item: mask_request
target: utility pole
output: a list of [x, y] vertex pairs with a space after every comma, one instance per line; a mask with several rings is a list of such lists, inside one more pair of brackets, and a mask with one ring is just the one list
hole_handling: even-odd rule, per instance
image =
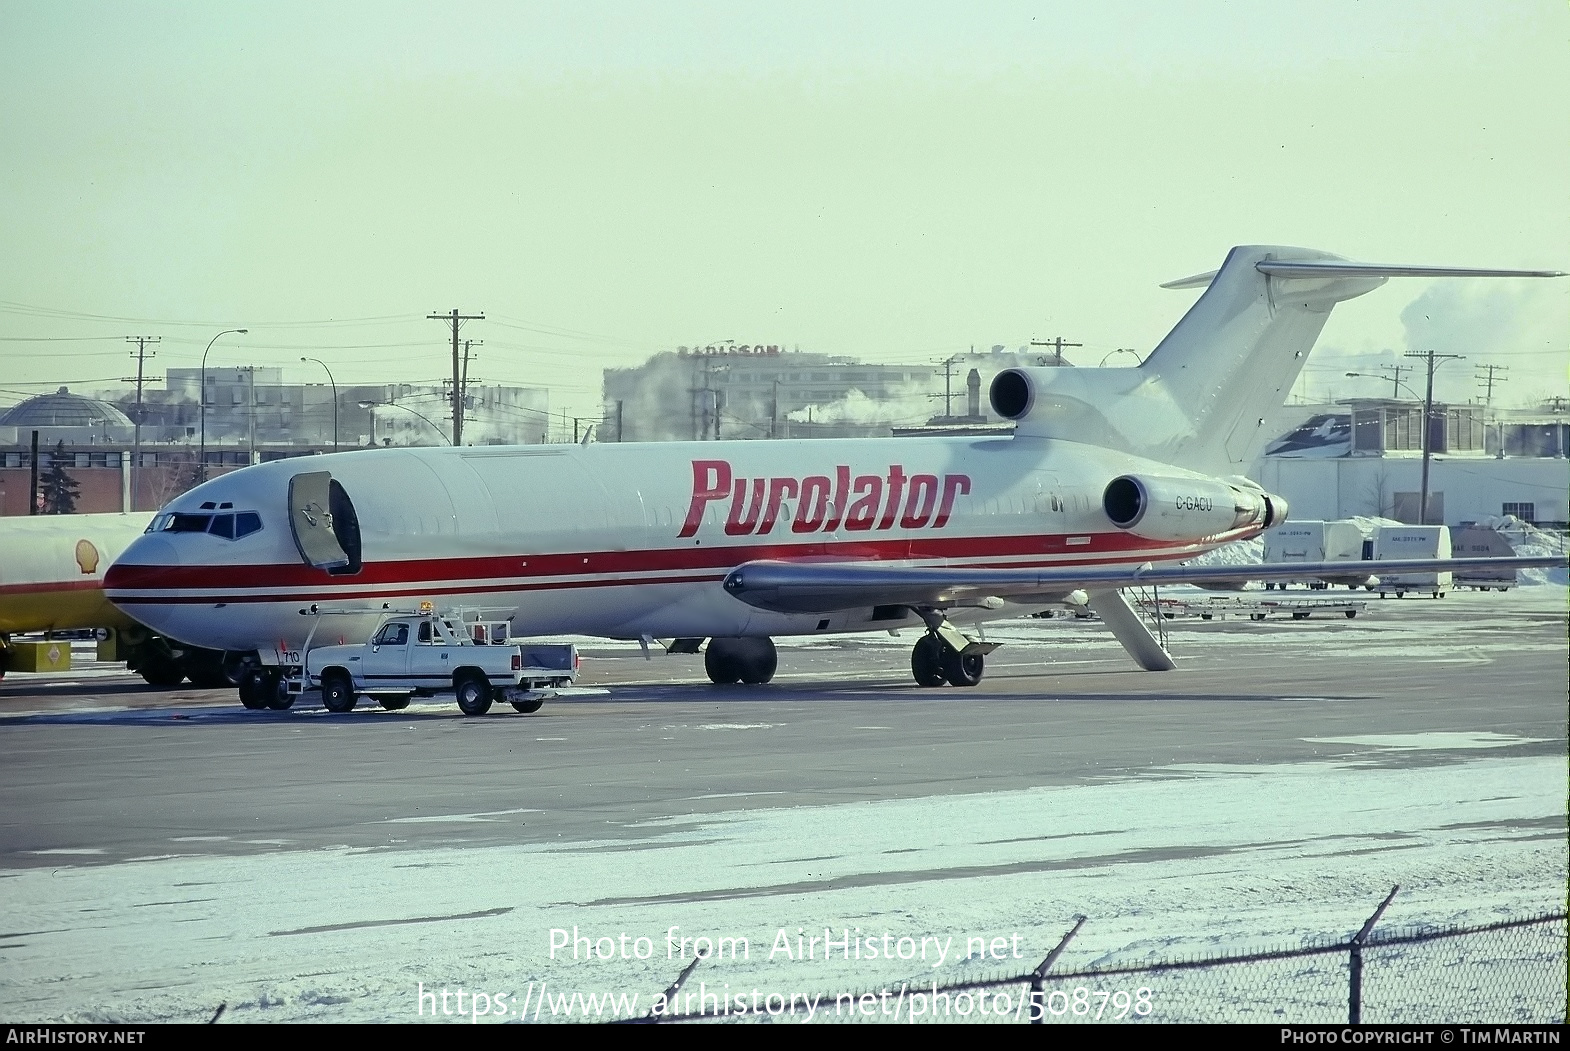
[[1405, 357], [1426, 359], [1426, 370], [1427, 378], [1424, 403], [1420, 506], [1420, 524], [1428, 525], [1429, 486], [1433, 423], [1433, 379], [1436, 368], [1447, 360], [1462, 360], [1465, 356], [1452, 354], [1437, 354], [1431, 349], [1426, 352], [1408, 352]]
[[[1416, 366], [1404, 366], [1398, 364], [1391, 366], [1379, 366], [1381, 373], [1386, 374], [1384, 378], [1391, 379], [1393, 384], [1392, 398], [1398, 400], [1400, 396], [1401, 377], [1403, 372], [1409, 372], [1414, 370]], [[1414, 355], [1408, 353], [1409, 357]]]
[[146, 350], [146, 344], [161, 342], [161, 337], [143, 336], [127, 336], [125, 341], [137, 343], [137, 351], [132, 355], [137, 359], [136, 398], [133, 422], [134, 426], [133, 449], [130, 475], [132, 488], [131, 505], [130, 510], [137, 510], [138, 485], [140, 468], [140, 430], [143, 420], [144, 361], [146, 357], [156, 356], [156, 351], [149, 354]]
[[462, 386], [464, 369], [460, 360], [459, 337], [459, 329], [463, 321], [484, 319], [484, 314], [470, 315], [462, 315], [455, 307], [449, 314], [429, 314], [426, 319], [450, 322], [451, 330], [453, 375], [451, 396], [452, 406], [452, 443], [455, 447], [461, 445], [463, 415]]
[[964, 359], [964, 355], [956, 354], [943, 360], [945, 383], [944, 397], [945, 401], [944, 417], [952, 417], [952, 383], [953, 365]]
[[[1507, 366], [1487, 364], [1475, 366], [1479, 373], [1475, 378], [1485, 385], [1485, 404], [1491, 404], [1493, 387], [1495, 382], [1495, 374], [1509, 371]], [[1501, 376], [1497, 382], [1507, 382], [1508, 378]], [[1485, 371], [1487, 373], [1486, 377], [1480, 374]]]
[[1040, 341], [1032, 340], [1030, 345], [1043, 347], [1052, 346], [1055, 350], [1054, 366], [1063, 366], [1062, 349], [1066, 347], [1082, 347], [1084, 344], [1067, 342], [1060, 336], [1052, 340], [1046, 341]]
[[255, 407], [256, 403], [255, 396], [254, 378], [255, 366], [251, 365], [243, 368], [248, 376], [247, 392], [248, 444], [248, 460], [250, 464], [256, 463], [255, 442]]

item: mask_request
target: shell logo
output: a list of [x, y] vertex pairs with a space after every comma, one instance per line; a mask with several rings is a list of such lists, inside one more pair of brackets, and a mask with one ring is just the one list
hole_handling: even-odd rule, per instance
[[75, 559], [80, 569], [83, 574], [95, 574], [100, 560], [99, 552], [91, 542], [85, 539], [79, 539], [75, 547]]

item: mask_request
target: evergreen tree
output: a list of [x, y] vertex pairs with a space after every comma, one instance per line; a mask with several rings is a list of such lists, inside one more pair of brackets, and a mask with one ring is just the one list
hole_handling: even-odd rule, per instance
[[79, 492], [79, 483], [64, 471], [65, 455], [62, 438], [53, 452], [48, 470], [42, 476], [40, 485], [45, 514], [68, 514], [75, 513]]

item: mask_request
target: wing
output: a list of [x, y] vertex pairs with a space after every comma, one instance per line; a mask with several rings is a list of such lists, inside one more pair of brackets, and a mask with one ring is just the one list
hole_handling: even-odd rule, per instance
[[1293, 580], [1305, 577], [1368, 576], [1486, 567], [1507, 570], [1565, 565], [1565, 556], [1499, 558], [1378, 560], [1303, 562], [1239, 565], [1097, 565], [1003, 568], [959, 568], [916, 566], [873, 562], [802, 562], [752, 561], [737, 567], [726, 576], [723, 586], [731, 595], [760, 609], [786, 613], [821, 613], [877, 605], [947, 608], [984, 604], [990, 599], [1038, 600], [1045, 603], [1065, 600], [1077, 592], [1094, 593], [1155, 584], [1191, 584], [1259, 580]]

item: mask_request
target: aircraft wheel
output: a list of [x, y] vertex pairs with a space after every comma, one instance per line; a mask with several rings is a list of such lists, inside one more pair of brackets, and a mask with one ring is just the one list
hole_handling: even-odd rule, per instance
[[1357, 614], [1357, 610], [1347, 610], [1344, 615], [1349, 619], [1355, 618]]
[[912, 652], [911, 662], [913, 675], [918, 685], [925, 687], [937, 687], [945, 684], [947, 679], [943, 666], [943, 654], [947, 647], [938, 637], [929, 634], [924, 636], [916, 642]]
[[185, 680], [185, 672], [173, 658], [166, 659], [161, 656], [152, 656], [142, 662], [139, 672], [149, 685], [160, 688], [173, 688], [178, 686]]
[[980, 654], [963, 654], [954, 651], [945, 646], [942, 657], [942, 665], [945, 678], [952, 685], [960, 687], [972, 687], [978, 685], [984, 674], [984, 657]]
[[765, 637], [736, 640], [744, 644], [736, 662], [738, 669], [740, 681], [747, 684], [765, 684], [771, 681], [777, 669], [777, 650], [771, 639]]
[[711, 638], [705, 649], [704, 656], [705, 670], [712, 683], [722, 685], [737, 683], [741, 678], [740, 662], [736, 659], [731, 647], [727, 644], [730, 640]]
[[489, 682], [480, 675], [470, 673], [461, 675], [455, 679], [455, 689], [459, 708], [465, 715], [474, 716], [484, 715], [490, 709], [492, 702], [492, 692]]
[[222, 654], [216, 651], [202, 650], [190, 650], [177, 663], [194, 686], [205, 689], [215, 689], [231, 687], [237, 684], [235, 680], [231, 680], [225, 672]]
[[254, 680], [263, 673], [253, 672], [247, 674], [240, 682], [238, 688], [239, 700], [246, 709], [253, 710], [259, 710], [265, 708], [265, 701], [259, 692], [259, 684]]
[[356, 702], [356, 698], [352, 681], [345, 672], [329, 672], [322, 677], [321, 688], [323, 706], [333, 713], [344, 713], [352, 710]]
[[267, 671], [262, 673], [265, 677], [266, 684], [257, 694], [268, 709], [281, 711], [289, 709], [295, 701], [295, 695], [290, 693], [286, 682], [281, 674], [275, 671]]
[[513, 702], [513, 706], [516, 711], [522, 714], [531, 714], [539, 710], [543, 704], [543, 699], [533, 699], [535, 700]]
[[378, 698], [378, 702], [383, 709], [389, 711], [398, 711], [407, 708], [411, 700], [411, 695], [382, 696]]

